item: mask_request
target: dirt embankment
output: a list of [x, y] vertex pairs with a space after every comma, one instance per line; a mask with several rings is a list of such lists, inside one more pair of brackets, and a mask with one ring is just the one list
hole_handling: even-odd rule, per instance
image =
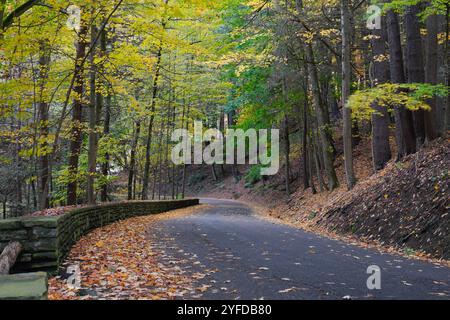
[[403, 163], [390, 163], [386, 169], [363, 182], [353, 191], [331, 200], [308, 224], [314, 224], [339, 233], [352, 234], [360, 238], [377, 241], [384, 245], [399, 247], [406, 251], [416, 250], [425, 252], [436, 258], [450, 259], [450, 143], [441, 141], [442, 144], [436, 144], [431, 148], [425, 149], [409, 157]]

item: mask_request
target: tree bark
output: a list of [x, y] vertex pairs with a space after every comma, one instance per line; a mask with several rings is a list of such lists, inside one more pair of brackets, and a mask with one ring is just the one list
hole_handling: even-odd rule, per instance
[[[380, 105], [375, 101], [372, 105], [375, 112], [372, 116], [372, 144], [373, 166], [375, 171], [383, 169], [392, 156], [389, 143], [389, 116], [386, 107]], [[382, 17], [382, 28], [372, 31], [372, 36], [373, 68], [372, 86], [376, 86], [380, 84], [388, 82], [390, 78], [389, 69], [389, 63], [387, 59], [385, 43], [387, 38], [386, 34], [384, 17]]]
[[164, 126], [165, 122], [163, 118], [160, 127], [160, 131], [158, 135], [158, 162], [155, 171], [154, 183], [152, 199], [155, 199], [155, 189], [156, 181], [158, 181], [158, 200], [161, 200], [161, 196], [162, 176], [162, 167], [163, 163], [162, 159], [163, 147], [162, 143], [163, 139]]
[[95, 64], [96, 46], [94, 42], [97, 36], [97, 27], [92, 23], [91, 30], [91, 50], [89, 58], [90, 67], [89, 76], [89, 89], [90, 93], [89, 114], [89, 131], [88, 154], [88, 160], [87, 193], [87, 202], [92, 205], [96, 203], [94, 183], [95, 183], [95, 176], [97, 172], [96, 168], [97, 166], [97, 150], [98, 144], [97, 142], [98, 136], [96, 131], [97, 127], [97, 117], [96, 108], [97, 104], [96, 83], [96, 72], [97, 72]]
[[[418, 5], [407, 6], [405, 13], [405, 23], [407, 43], [407, 59], [408, 81], [410, 83], [422, 83], [425, 81], [423, 52], [422, 51], [422, 40], [420, 32], [420, 24], [418, 15], [420, 11]], [[416, 135], [417, 145], [420, 146], [425, 142], [425, 133], [424, 110], [421, 109], [413, 112], [414, 127]]]
[[6, 218], [7, 202], [7, 197], [5, 196], [2, 201], [2, 209], [3, 219], [6, 219], [7, 217]]
[[[184, 162], [183, 167], [182, 174], [181, 199], [184, 199], [185, 197], [185, 190], [187, 178], [187, 164], [185, 163]], [[185, 129], [188, 130], [189, 130], [189, 119], [191, 108], [189, 101], [187, 107], [187, 108], [185, 116], [183, 116], [183, 120], [185, 121]]]
[[285, 165], [285, 180], [286, 194], [289, 195], [291, 194], [290, 181], [291, 177], [290, 170], [290, 142], [289, 131], [288, 118], [286, 113], [283, 120], [284, 145], [285, 157], [286, 164]]
[[313, 156], [314, 152], [313, 145], [314, 141], [313, 143], [312, 129], [311, 131], [310, 129], [311, 133], [308, 137], [309, 152], [308, 153], [308, 170], [310, 173], [309, 175], [310, 181], [309, 185], [310, 183], [311, 190], [313, 194], [316, 194], [317, 192], [314, 182], [314, 171]]
[[[15, 20], [27, 12], [34, 6], [38, 3], [39, 3], [39, 0], [28, 0], [11, 12], [4, 19], [4, 13], [3, 11], [0, 17], [1, 19], [1, 31], [5, 31], [6, 30], [12, 25]], [[4, 5], [7, 1], [3, 0], [0, 3], [0, 5]]]
[[[447, 87], [450, 87], [450, 52], [449, 48], [450, 40], [450, 5], [448, 2], [446, 5], [445, 32], [445, 36], [446, 40], [444, 46], [444, 52], [445, 76], [445, 83]], [[444, 119], [444, 123], [442, 127], [442, 132], [445, 136], [450, 129], [450, 93], [446, 98]]]
[[4, 39], [3, 38], [4, 28], [4, 17], [6, 9], [6, 0], [0, 0], [0, 40]]
[[136, 170], [136, 156], [140, 133], [141, 128], [141, 124], [140, 120], [137, 120], [135, 126], [135, 130], [133, 138], [132, 146], [131, 151], [129, 168], [128, 181], [128, 200], [132, 200], [134, 199], [133, 190], [133, 184], [135, 180]]
[[39, 81], [40, 92], [38, 105], [39, 133], [40, 140], [41, 142], [39, 147], [40, 151], [40, 155], [38, 161], [38, 209], [43, 210], [49, 207], [49, 185], [48, 187], [49, 179], [49, 150], [46, 150], [50, 147], [48, 142], [49, 126], [49, 108], [45, 93], [45, 87], [48, 79], [48, 75], [50, 60], [50, 50], [48, 42], [45, 41], [41, 43], [40, 49], [41, 55], [39, 61], [40, 74]]
[[321, 150], [322, 150], [324, 165], [328, 180], [328, 186], [329, 190], [333, 190], [339, 186], [338, 181], [333, 162], [333, 149], [327, 133], [328, 128], [326, 122], [323, 108], [324, 108], [323, 104], [321, 100], [321, 95], [319, 86], [319, 82], [312, 45], [308, 44], [306, 47], [306, 52], [309, 68], [309, 74], [311, 82], [313, 102], [313, 105], [316, 113], [318, 124], [318, 130], [322, 146]]
[[143, 179], [142, 200], [147, 200], [148, 198], [149, 185], [150, 169], [150, 161], [153, 127], [155, 115], [156, 105], [156, 101], [158, 90], [158, 85], [160, 73], [161, 64], [162, 56], [162, 40], [158, 49], [157, 60], [154, 78], [153, 80], [152, 99], [150, 111], [151, 113], [148, 128], [145, 159], [144, 175]]
[[[303, 182], [304, 188], [305, 190], [310, 187], [309, 182], [309, 177], [310, 173], [308, 170], [308, 148], [307, 144], [308, 140], [308, 112], [308, 108], [307, 101], [305, 101], [303, 113], [303, 131], [302, 146], [303, 154], [302, 158], [303, 166]], [[306, 100], [306, 95], [305, 98]]]
[[[231, 166], [231, 168], [232, 174], [236, 183], [238, 183], [240, 179], [240, 173], [237, 164], [236, 165], [237, 154], [234, 149], [234, 153], [235, 157], [234, 162]], [[236, 111], [235, 110], [231, 110], [228, 114], [228, 127], [231, 128], [231, 127], [236, 125], [237, 123]], [[225, 144], [226, 146], [226, 142], [225, 140]], [[233, 147], [234, 148], [235, 148], [234, 144]]]
[[82, 100], [84, 84], [84, 66], [83, 62], [86, 52], [86, 46], [87, 26], [83, 20], [80, 27], [79, 35], [76, 44], [76, 58], [74, 71], [75, 75], [74, 87], [73, 91], [75, 95], [72, 111], [72, 122], [69, 161], [69, 182], [67, 188], [67, 205], [77, 205], [78, 171], [78, 165], [82, 142], [82, 108], [83, 104]]
[[[426, 21], [427, 32], [426, 41], [426, 54], [425, 77], [425, 82], [433, 85], [437, 84], [438, 64], [437, 65], [438, 55], [437, 49], [438, 49], [438, 15], [430, 15]], [[437, 104], [436, 106], [437, 100], [435, 96], [427, 101], [432, 110], [424, 112], [424, 119], [426, 139], [428, 142], [435, 140], [438, 136], [436, 125], [437, 121], [436, 118]]]
[[325, 182], [322, 175], [320, 164], [319, 156], [318, 145], [316, 141], [318, 140], [316, 131], [315, 127], [312, 131], [312, 137], [311, 142], [313, 161], [314, 159], [315, 170], [319, 185], [319, 189], [322, 193], [325, 189]]
[[353, 189], [356, 183], [353, 164], [352, 143], [352, 125], [351, 110], [346, 106], [350, 95], [351, 87], [351, 43], [350, 39], [351, 35], [349, 17], [349, 0], [341, 0], [341, 18], [342, 40], [342, 94], [343, 116], [343, 137], [344, 147], [345, 167], [347, 186], [349, 190]]
[[[398, 16], [394, 11], [390, 10], [387, 14], [388, 36], [390, 63], [390, 70], [391, 82], [399, 84], [406, 82], [404, 67], [399, 25]], [[394, 106], [395, 110], [396, 131], [397, 149], [397, 160], [401, 159], [405, 156], [416, 152], [416, 141], [414, 129], [412, 112], [403, 106]]]
[[[303, 185], [305, 190], [310, 187], [310, 172], [308, 169], [308, 163], [309, 159], [308, 152], [308, 132], [309, 128], [308, 123], [308, 110], [309, 98], [308, 100], [309, 92], [309, 81], [308, 64], [304, 62], [303, 67], [303, 72], [304, 76], [303, 89], [304, 98], [303, 109], [303, 122], [302, 147], [303, 155], [302, 153], [303, 173]], [[300, 111], [299, 113], [299, 118], [301, 118]], [[301, 2], [299, 5], [301, 8]]]
[[[106, 202], [108, 198], [108, 185], [107, 180], [109, 173], [109, 166], [110, 156], [109, 152], [106, 152], [105, 156], [105, 160], [102, 164], [101, 169], [104, 181], [104, 184], [102, 185], [101, 194], [101, 200], [102, 202]], [[110, 133], [111, 106], [111, 96], [108, 94], [105, 101], [104, 123], [103, 134], [104, 137], [108, 137]]]
[[[111, 100], [110, 89], [104, 79], [96, 81], [100, 84], [97, 86], [101, 89], [96, 95], [96, 103], [97, 127], [101, 128], [101, 116], [104, 116], [102, 137], [107, 137], [110, 132], [110, 116]], [[105, 160], [101, 164], [101, 174], [103, 178], [103, 182], [100, 193], [100, 201], [105, 203], [108, 199], [108, 185], [107, 180], [109, 172], [109, 165], [110, 155], [107, 151], [104, 156]], [[106, 29], [102, 29], [100, 36], [100, 49], [98, 55], [101, 60], [106, 56], [107, 44], [107, 33]], [[98, 67], [98, 73], [103, 74], [105, 70], [102, 60]], [[98, 151], [99, 135], [97, 132], [97, 149]], [[105, 91], [107, 92], [105, 98], [104, 95]], [[105, 110], [103, 112], [104, 106]]]

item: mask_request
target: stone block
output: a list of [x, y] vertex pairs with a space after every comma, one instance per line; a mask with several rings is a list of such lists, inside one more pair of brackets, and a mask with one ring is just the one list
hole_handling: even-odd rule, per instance
[[23, 227], [22, 223], [20, 219], [7, 219], [5, 220], [0, 220], [0, 231], [7, 230], [14, 230], [19, 229]]
[[25, 227], [29, 227], [31, 228], [39, 226], [39, 227], [52, 228], [56, 228], [57, 226], [58, 217], [33, 217], [29, 218], [25, 218], [21, 221]]
[[38, 272], [32, 273], [6, 275], [0, 276], [0, 299], [5, 300], [43, 300], [47, 299], [48, 287], [48, 280], [47, 273], [43, 272]]
[[57, 233], [58, 233], [56, 228], [35, 227], [34, 227], [32, 230], [32, 233], [33, 237], [38, 239], [41, 238], [53, 238], [57, 237]]
[[15, 241], [26, 240], [28, 236], [27, 230], [25, 229], [18, 229], [16, 230], [1, 230], [0, 233], [0, 241]]

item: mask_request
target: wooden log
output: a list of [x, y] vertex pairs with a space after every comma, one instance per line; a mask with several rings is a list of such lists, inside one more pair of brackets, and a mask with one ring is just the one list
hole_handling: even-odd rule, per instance
[[22, 249], [22, 245], [18, 242], [10, 242], [5, 248], [0, 256], [0, 275], [4, 275], [9, 274], [10, 269], [13, 267]]

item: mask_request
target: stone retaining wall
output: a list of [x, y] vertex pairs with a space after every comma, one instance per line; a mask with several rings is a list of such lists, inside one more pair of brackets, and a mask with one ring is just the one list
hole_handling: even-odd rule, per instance
[[132, 217], [158, 213], [199, 204], [199, 199], [187, 199], [185, 200], [163, 201], [139, 201], [108, 204], [77, 209], [61, 216], [53, 217], [30, 217], [14, 219], [0, 220], [0, 253], [10, 241], [19, 241], [23, 246], [23, 250], [12, 272], [35, 271], [55, 271], [69, 252], [72, 245], [91, 230], [107, 225], [116, 221]]

